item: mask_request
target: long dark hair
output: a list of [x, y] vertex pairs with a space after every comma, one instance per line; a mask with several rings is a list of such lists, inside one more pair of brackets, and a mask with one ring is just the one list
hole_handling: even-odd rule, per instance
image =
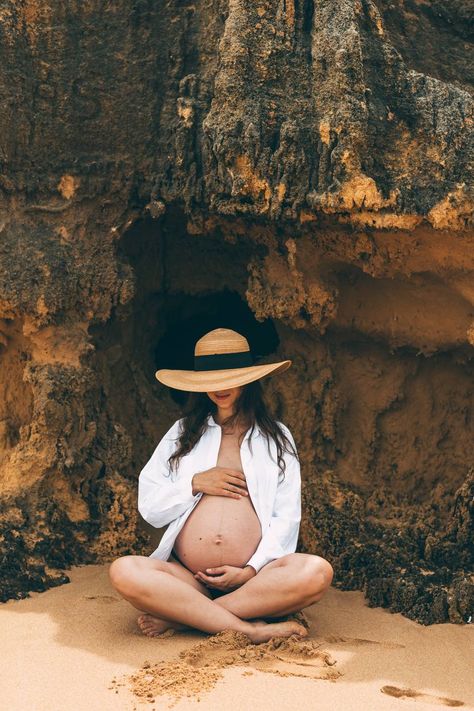
[[[235, 404], [234, 413], [220, 424], [232, 426], [238, 419], [248, 422], [251, 429], [250, 438], [257, 423], [266, 439], [270, 457], [270, 437], [275, 442], [277, 449], [277, 463], [284, 476], [286, 466], [283, 456], [284, 451], [288, 452], [293, 455], [299, 460], [298, 454], [290, 441], [280, 426], [269, 414], [265, 401], [261, 383], [257, 380], [244, 386], [240, 395]], [[217, 412], [217, 405], [204, 393], [193, 393], [189, 397], [183, 409], [183, 426], [176, 450], [168, 459], [170, 469], [177, 468], [180, 458], [192, 450], [206, 430], [208, 417], [211, 413], [214, 417]]]

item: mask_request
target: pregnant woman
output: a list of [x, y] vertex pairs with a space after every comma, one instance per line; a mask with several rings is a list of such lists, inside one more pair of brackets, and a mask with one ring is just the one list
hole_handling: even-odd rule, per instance
[[296, 621], [276, 621], [320, 600], [332, 581], [333, 571], [328, 561], [316, 555], [295, 553], [301, 516], [300, 467], [293, 436], [285, 425], [269, 416], [263, 397], [260, 378], [285, 371], [291, 364], [290, 360], [269, 364], [254, 365], [247, 339], [232, 329], [218, 328], [204, 335], [195, 345], [194, 370], [158, 370], [155, 377], [165, 385], [191, 393], [184, 416], [175, 422], [159, 443], [139, 477], [138, 508], [144, 519], [157, 528], [168, 527], [158, 547], [150, 556], [128, 555], [114, 561], [109, 568], [110, 579], [116, 590], [142, 613], [137, 621], [143, 633], [154, 637], [168, 629], [194, 628], [210, 633], [229, 629], [244, 633], [255, 643], [294, 634], [307, 635], [306, 629]]

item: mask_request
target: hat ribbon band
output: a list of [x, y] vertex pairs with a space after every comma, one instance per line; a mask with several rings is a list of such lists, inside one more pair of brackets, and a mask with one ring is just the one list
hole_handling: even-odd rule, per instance
[[248, 367], [253, 365], [253, 359], [251, 354], [248, 350], [243, 352], [217, 354], [197, 356], [194, 357], [194, 369], [197, 371], [204, 371]]

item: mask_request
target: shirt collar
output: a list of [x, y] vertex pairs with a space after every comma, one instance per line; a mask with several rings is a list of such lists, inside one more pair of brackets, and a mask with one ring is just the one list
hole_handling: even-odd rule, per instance
[[[214, 419], [213, 415], [209, 413], [207, 420], [209, 426], [211, 426], [220, 427], [220, 426]], [[262, 434], [261, 430], [257, 422], [256, 421], [253, 436], [255, 437]], [[246, 436], [247, 438], [247, 433]]]

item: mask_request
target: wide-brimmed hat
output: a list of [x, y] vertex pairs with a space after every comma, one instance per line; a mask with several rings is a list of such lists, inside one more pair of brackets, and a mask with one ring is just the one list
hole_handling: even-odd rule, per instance
[[253, 357], [247, 339], [236, 331], [225, 328], [217, 328], [207, 333], [196, 342], [194, 352], [194, 370], [185, 370], [163, 369], [156, 371], [155, 376], [160, 382], [174, 389], [195, 392], [211, 392], [244, 385], [264, 377], [285, 371], [291, 364], [292, 360], [286, 360], [274, 363], [255, 365]]

